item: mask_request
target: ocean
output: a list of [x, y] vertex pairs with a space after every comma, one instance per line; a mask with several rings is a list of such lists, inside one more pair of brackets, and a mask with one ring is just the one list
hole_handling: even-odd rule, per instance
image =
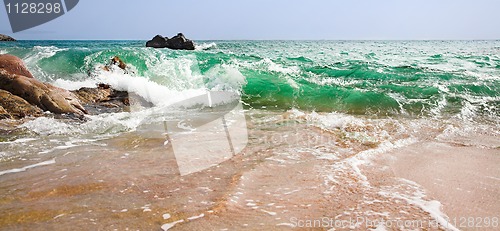
[[196, 51], [155, 50], [144, 47], [144, 41], [24, 41], [13, 44], [4, 43], [0, 47], [0, 52], [14, 54], [26, 60], [28, 66], [40, 80], [75, 88], [82, 82], [89, 81], [88, 72], [100, 65], [107, 64], [111, 56], [119, 55], [134, 71], [133, 76], [164, 86], [165, 90], [212, 89], [234, 89], [242, 92], [244, 101], [252, 108], [274, 108], [278, 110], [298, 109], [310, 111], [337, 112], [352, 114], [390, 116], [455, 116], [490, 117], [494, 119], [498, 116], [498, 102], [500, 63], [499, 53], [500, 42], [496, 41], [200, 41]]
[[[14, 125], [4, 122], [0, 131], [0, 227], [15, 228], [44, 227], [58, 230], [77, 227], [101, 229], [154, 229], [174, 227], [195, 230], [202, 226], [213, 228], [259, 228], [275, 229], [301, 227], [299, 221], [310, 214], [340, 219], [363, 217], [364, 221], [386, 219], [422, 219], [429, 229], [435, 220], [436, 227], [453, 230], [461, 227], [449, 219], [460, 216], [457, 206], [469, 206], [471, 217], [497, 217], [499, 188], [500, 82], [500, 41], [196, 41], [197, 47], [194, 51], [145, 48], [145, 41], [21, 41], [12, 43], [0, 43], [0, 53], [19, 56], [37, 79], [70, 90], [105, 83], [116, 89], [132, 92], [153, 103], [153, 107], [134, 111], [87, 116], [85, 122], [49, 117], [30, 119]], [[160, 122], [167, 121], [181, 128], [179, 120], [186, 119], [186, 111], [170, 107], [211, 92], [230, 92], [238, 96], [237, 113], [224, 117], [221, 124], [208, 123], [215, 128], [208, 136], [208, 131], [191, 127], [175, 134]], [[127, 73], [119, 71], [104, 72], [101, 68], [117, 55], [129, 66]], [[475, 196], [482, 198], [481, 203], [458, 201], [462, 194], [475, 189], [477, 184], [487, 185]], [[207, 153], [219, 153], [226, 140], [226, 133], [232, 155], [213, 156]], [[209, 113], [190, 109], [189, 115], [199, 113], [192, 120], [199, 119]], [[385, 227], [391, 229], [388, 224], [379, 222], [369, 228]], [[467, 179], [466, 185], [458, 186], [452, 182]], [[467, 175], [455, 179], [456, 174], [471, 174], [478, 170], [477, 176]], [[485, 210], [477, 208], [481, 204], [493, 204]], [[238, 131], [227, 130], [233, 124], [240, 126]], [[342, 228], [362, 227], [357, 223]], [[438, 182], [442, 188], [425, 182]]]

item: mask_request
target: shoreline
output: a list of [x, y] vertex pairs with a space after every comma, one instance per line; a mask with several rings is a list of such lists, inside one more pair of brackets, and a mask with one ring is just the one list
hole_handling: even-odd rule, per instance
[[[183, 176], [179, 174], [178, 165], [171, 146], [162, 138], [146, 138], [136, 132], [129, 132], [110, 139], [63, 149], [55, 149], [42, 156], [56, 162], [47, 165], [31, 168], [24, 172], [1, 175], [0, 182], [3, 193], [0, 205], [2, 228], [35, 228], [62, 229], [80, 227], [92, 227], [98, 229], [157, 229], [171, 225], [173, 230], [201, 230], [200, 227], [249, 229], [262, 228], [272, 230], [288, 229], [308, 220], [329, 218], [340, 221], [363, 219], [372, 221], [391, 220], [423, 220], [423, 225], [433, 230], [444, 229], [443, 224], [433, 223], [438, 219], [460, 215], [454, 208], [458, 196], [443, 197], [443, 192], [463, 169], [481, 170], [482, 165], [498, 163], [491, 159], [499, 150], [494, 148], [484, 155], [473, 155], [478, 150], [486, 150], [480, 146], [450, 146], [450, 142], [432, 141], [431, 137], [437, 137], [443, 132], [439, 128], [430, 137], [425, 127], [415, 134], [422, 137], [415, 142], [396, 144], [401, 140], [408, 140], [404, 136], [375, 146], [363, 140], [341, 138], [346, 131], [363, 131], [364, 127], [377, 126], [388, 123], [386, 119], [366, 120], [362, 128], [356, 121], [345, 122], [343, 128], [327, 127], [317, 123], [306, 123], [307, 115], [296, 112], [279, 113], [255, 110], [248, 115], [249, 143], [242, 153], [218, 165], [199, 172]], [[426, 165], [437, 159], [428, 157], [437, 146], [442, 148], [441, 159], [454, 158], [456, 164], [440, 172], [438, 166]], [[437, 214], [410, 201], [428, 203], [436, 200], [443, 204]], [[443, 186], [432, 186], [435, 181], [428, 182], [430, 169], [438, 171]], [[380, 223], [355, 224], [356, 229], [379, 228]], [[495, 201], [494, 194], [487, 191], [474, 196], [488, 198], [484, 203]], [[465, 187], [474, 187], [481, 182], [469, 177]], [[467, 157], [454, 154], [455, 149], [469, 149]], [[473, 156], [477, 164], [471, 169], [466, 165]], [[398, 132], [385, 125], [384, 129], [396, 137]], [[470, 216], [482, 216], [487, 214], [472, 210]], [[499, 171], [480, 176], [500, 177]], [[499, 188], [491, 184], [487, 189], [497, 193]], [[406, 178], [419, 184], [415, 185], [399, 178]], [[477, 205], [473, 200], [461, 205]], [[398, 121], [403, 124], [410, 124], [416, 121]], [[421, 161], [420, 167], [415, 166], [415, 160]], [[490, 213], [498, 207], [488, 207]], [[362, 117], [345, 117], [356, 120]], [[419, 148], [423, 143], [428, 149]], [[453, 142], [464, 142], [457, 138]], [[378, 132], [366, 134], [374, 136]], [[439, 166], [447, 166], [445, 161]]]
[[[500, 194], [500, 170], [498, 166], [500, 159], [500, 149], [492, 148], [444, 143], [429, 142], [418, 146], [414, 145], [392, 153], [390, 156], [395, 158], [394, 162], [388, 165], [394, 172], [395, 176], [413, 181], [419, 184], [428, 192], [428, 196], [441, 202], [444, 213], [448, 215], [451, 222], [458, 228], [465, 230], [471, 230], [484, 224], [484, 220], [499, 217], [500, 206], [497, 202]], [[472, 224], [467, 224], [469, 217], [473, 219]]]

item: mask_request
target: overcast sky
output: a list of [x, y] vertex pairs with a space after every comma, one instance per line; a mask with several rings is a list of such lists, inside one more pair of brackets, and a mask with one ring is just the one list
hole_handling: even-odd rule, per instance
[[158, 33], [169, 37], [181, 31], [189, 38], [196, 40], [204, 40], [263, 39], [267, 40], [282, 39], [305, 40], [325, 39], [338, 40], [373, 40], [464, 39], [500, 39], [500, 0], [315, 0], [150, 0], [146, 1], [128, 0], [80, 0], [79, 4], [70, 12], [48, 23], [16, 34], [12, 33], [4, 7], [0, 7], [0, 33], [7, 34], [19, 39], [37, 39], [41, 40], [60, 39], [108, 39], [112, 40], [127, 39], [148, 40]]

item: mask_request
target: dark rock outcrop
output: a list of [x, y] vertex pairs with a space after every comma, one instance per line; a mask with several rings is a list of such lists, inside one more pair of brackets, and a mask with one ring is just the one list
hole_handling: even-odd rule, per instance
[[97, 88], [89, 88], [85, 87], [81, 88], [78, 90], [72, 91], [79, 99], [81, 103], [85, 105], [97, 103], [103, 101], [109, 100], [111, 95], [113, 94], [114, 90], [112, 89], [107, 85], [103, 84], [99, 84]]
[[146, 43], [146, 47], [161, 48], [166, 48], [168, 43], [168, 37], [164, 37], [160, 35], [156, 35], [154, 38]]
[[15, 39], [11, 37], [6, 35], [0, 34], [0, 41], [16, 41]]
[[107, 65], [101, 67], [102, 70], [109, 72], [122, 71], [124, 75], [125, 74], [135, 74], [135, 72], [118, 56], [114, 56], [109, 62]]
[[37, 106], [43, 110], [52, 112], [58, 114], [75, 114], [82, 115], [86, 113], [85, 109], [81, 105], [77, 98], [70, 92], [64, 89], [56, 87], [50, 84], [41, 82], [35, 79], [31, 74], [27, 73], [28, 76], [23, 75], [27, 70], [24, 65], [17, 66], [14, 64], [22, 64], [22, 61], [17, 57], [9, 55], [0, 55], [0, 88], [22, 98], [31, 104]]
[[161, 48], [166, 48], [180, 50], [195, 50], [195, 46], [193, 41], [190, 40], [185, 38], [185, 36], [181, 33], [180, 33], [175, 36], [169, 39], [168, 37], [164, 37], [160, 35], [157, 35], [151, 40], [146, 43], [146, 47]]
[[193, 42], [190, 40], [186, 39], [184, 35], [181, 33], [180, 33], [175, 36], [167, 40], [167, 48], [174, 49], [191, 50], [195, 50], [195, 46]]
[[108, 65], [104, 66], [102, 69], [106, 71], [111, 71], [112, 66], [116, 66], [120, 68], [120, 69], [125, 71], [127, 69], [127, 65], [121, 60], [119, 56], [114, 56], [110, 61]]
[[[2, 110], [0, 110], [0, 119], [4, 119], [9, 118], [19, 119], [30, 116], [33, 117], [38, 117], [43, 115], [43, 111], [39, 108], [30, 104], [25, 100], [4, 90], [0, 90], [0, 107], [6, 112], [2, 114]], [[4, 116], [2, 115], [8, 114], [8, 116]]]
[[130, 107], [139, 107], [143, 108], [152, 107], [152, 104], [141, 97], [135, 94], [124, 91], [118, 91], [105, 84], [99, 84], [97, 88], [82, 88], [78, 90], [72, 91], [79, 99], [82, 103], [89, 114], [113, 113], [126, 111], [127, 112], [131, 111]]

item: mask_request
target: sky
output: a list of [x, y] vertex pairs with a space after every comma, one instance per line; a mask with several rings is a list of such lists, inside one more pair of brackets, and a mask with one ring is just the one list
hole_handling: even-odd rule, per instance
[[0, 7], [0, 33], [9, 35], [21, 40], [139, 40], [147, 40], [158, 34], [170, 37], [182, 31], [188, 38], [195, 40], [435, 40], [500, 39], [500, 0], [494, 0], [301, 0], [178, 0], [174, 1], [164, 0], [139, 1], [135, 0], [80, 0], [79, 4], [72, 10], [59, 18], [34, 28], [13, 34], [4, 7]]

